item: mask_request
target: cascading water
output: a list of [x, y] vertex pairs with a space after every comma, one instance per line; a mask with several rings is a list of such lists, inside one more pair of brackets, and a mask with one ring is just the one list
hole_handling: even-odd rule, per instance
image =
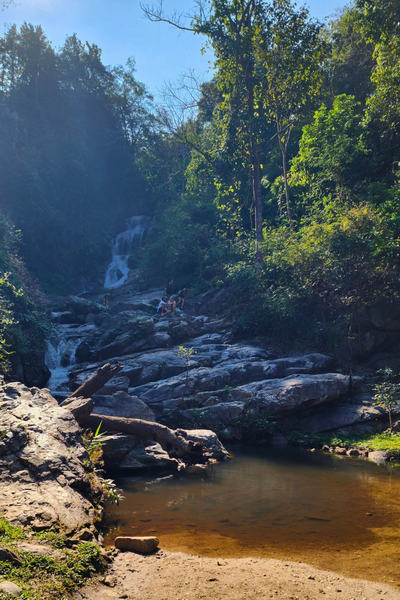
[[83, 326], [69, 325], [58, 325], [56, 334], [52, 336], [48, 343], [45, 360], [46, 364], [51, 372], [51, 376], [46, 386], [52, 391], [59, 390], [68, 390], [67, 384], [70, 366], [76, 363], [75, 352], [81, 341], [95, 326], [91, 324], [81, 325]]
[[117, 287], [121, 285], [126, 281], [129, 272], [128, 261], [134, 250], [140, 248], [143, 242], [146, 233], [148, 229], [148, 218], [144, 216], [135, 216], [126, 220], [127, 227], [126, 231], [122, 232], [116, 237], [112, 250], [112, 260], [106, 272], [104, 287], [106, 288]]

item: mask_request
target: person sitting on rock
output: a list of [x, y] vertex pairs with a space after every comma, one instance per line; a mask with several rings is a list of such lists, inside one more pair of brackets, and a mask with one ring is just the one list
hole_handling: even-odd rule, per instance
[[190, 288], [188, 287], [186, 287], [179, 291], [178, 295], [178, 299], [177, 306], [182, 310], [183, 310], [185, 303], [187, 294]]
[[168, 299], [165, 295], [160, 301], [157, 308], [157, 314], [159, 314], [162, 316], [163, 316], [169, 312], [170, 312], [168, 302], [167, 303]]
[[173, 295], [171, 295], [168, 302], [168, 312], [175, 314], [176, 310], [176, 302]]

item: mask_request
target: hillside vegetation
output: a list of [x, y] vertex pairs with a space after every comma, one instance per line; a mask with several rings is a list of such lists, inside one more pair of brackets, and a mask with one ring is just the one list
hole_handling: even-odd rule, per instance
[[[20, 255], [47, 293], [80, 292], [101, 281], [110, 253], [111, 241], [129, 216], [146, 212], [153, 220], [145, 250], [139, 258], [143, 276], [152, 285], [173, 276], [177, 284], [217, 290], [220, 306], [231, 313], [236, 336], [267, 335], [278, 344], [333, 350], [342, 339], [353, 337], [361, 311], [384, 301], [395, 307], [399, 295], [400, 7], [390, 0], [356, 0], [326, 26], [288, 0], [216, 0], [198, 3], [199, 12], [184, 24], [213, 48], [216, 63], [211, 80], [202, 84], [187, 75], [176, 88], [167, 87], [162, 108], [155, 105], [146, 87], [135, 79], [133, 58], [123, 67], [104, 66], [99, 47], [70, 36], [59, 51], [52, 48], [40, 26], [8, 27], [0, 41], [0, 208], [7, 219], [1, 222], [7, 232], [10, 224], [21, 230]], [[19, 345], [12, 322], [18, 302], [5, 297], [3, 329], [10, 350]], [[145, 9], [148, 18], [156, 22], [170, 19], [161, 6]], [[7, 259], [2, 267], [4, 292], [15, 294], [9, 284]], [[34, 289], [19, 257], [19, 270], [31, 295]]]

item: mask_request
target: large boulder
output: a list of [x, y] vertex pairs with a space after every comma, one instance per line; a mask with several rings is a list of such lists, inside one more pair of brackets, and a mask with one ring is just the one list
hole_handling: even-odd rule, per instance
[[232, 389], [229, 393], [228, 400], [246, 403], [248, 409], [260, 414], [273, 416], [278, 418], [300, 410], [328, 402], [341, 397], [349, 390], [349, 377], [335, 373], [307, 375], [290, 376], [282, 379], [255, 382]]
[[93, 395], [94, 407], [92, 414], [102, 414], [108, 416], [115, 416], [129, 418], [142, 419], [148, 421], [155, 421], [155, 416], [153, 411], [140, 399], [137, 396], [131, 395], [123, 391], [118, 391], [111, 395]]
[[0, 485], [0, 515], [12, 523], [25, 526], [29, 525], [36, 529], [54, 528], [69, 534], [84, 528], [93, 529], [95, 514], [94, 508], [87, 498], [91, 488], [83, 463], [88, 460], [88, 455], [83, 445], [80, 430], [74, 417], [68, 409], [59, 407], [57, 402], [47, 390], [29, 389], [20, 383], [12, 383], [0, 387]]

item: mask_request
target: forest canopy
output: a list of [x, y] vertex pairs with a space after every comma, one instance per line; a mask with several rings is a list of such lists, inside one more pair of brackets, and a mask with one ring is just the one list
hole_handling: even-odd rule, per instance
[[355, 0], [326, 26], [311, 17], [307, 9], [287, 0], [200, 0], [194, 4], [197, 10], [188, 20], [165, 14], [162, 4], [143, 8], [153, 22], [166, 21], [199, 34], [214, 51], [215, 65], [211, 80], [203, 84], [188, 75], [178, 87], [166, 89], [163, 106], [157, 106], [145, 86], [136, 80], [133, 58], [123, 67], [104, 66], [99, 47], [70, 36], [59, 51], [54, 50], [39, 26], [8, 27], [0, 43], [0, 209], [22, 233], [21, 255], [47, 291], [64, 292], [100, 282], [109, 256], [111, 241], [128, 216], [146, 213], [153, 223], [140, 262], [142, 277], [156, 286], [172, 276], [179, 284], [217, 291], [220, 302], [231, 312], [236, 336], [260, 334], [326, 349], [351, 332], [360, 310], [383, 299], [395, 300], [399, 296], [400, 30], [400, 7], [390, 0]]

